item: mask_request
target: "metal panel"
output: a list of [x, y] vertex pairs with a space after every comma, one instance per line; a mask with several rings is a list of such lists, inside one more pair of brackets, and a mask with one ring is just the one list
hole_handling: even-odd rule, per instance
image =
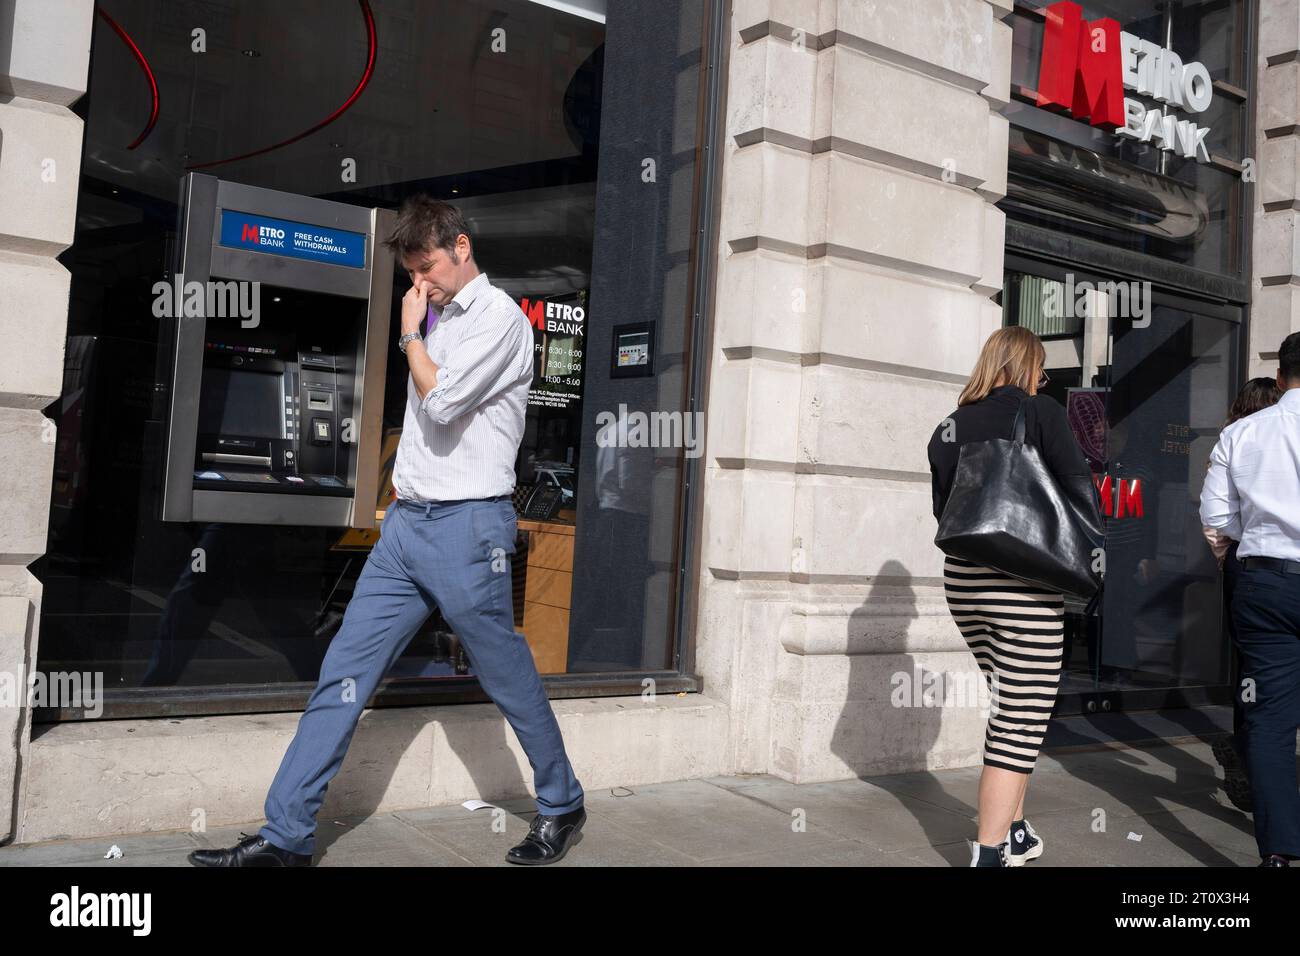
[[[218, 187], [216, 204], [218, 208], [257, 214], [361, 233], [369, 233], [372, 221], [370, 208], [224, 181], [216, 180]], [[371, 265], [370, 254], [372, 250], [367, 248], [366, 267]], [[219, 239], [219, 234], [214, 231], [211, 238], [215, 245]], [[311, 266], [318, 265], [305, 260], [292, 260]], [[352, 272], [360, 274], [363, 270], [351, 268]], [[197, 180], [200, 174], [193, 174]]]
[[[366, 299], [370, 297], [370, 273], [374, 264], [375, 242], [372, 226], [372, 209], [218, 180], [216, 211], [211, 224], [211, 276], [226, 277], [235, 272], [240, 277], [296, 288]], [[250, 213], [367, 234], [365, 268], [343, 267], [220, 246], [221, 215], [226, 210]]]
[[[701, 85], [702, 115], [697, 153], [698, 177], [696, 208], [696, 231], [698, 247], [694, 255], [692, 283], [695, 298], [691, 328], [687, 411], [704, 410], [713, 334], [712, 319], [716, 297], [716, 279], [711, 251], [717, 248], [721, 198], [719, 184], [722, 155], [726, 147], [722, 107], [728, 63], [728, 38], [726, 25], [731, 11], [726, 0], [711, 0], [707, 6], [703, 66], [706, 73]], [[696, 663], [696, 617], [698, 610], [698, 569], [700, 561], [704, 498], [700, 493], [707, 457], [703, 454], [684, 460], [681, 509], [679, 514], [678, 539], [681, 543], [681, 561], [677, 569], [677, 596], [674, 644], [674, 663], [682, 674], [693, 673]]]
[[379, 496], [379, 458], [382, 441], [382, 422], [390, 331], [394, 260], [393, 254], [378, 238], [391, 236], [396, 216], [391, 210], [373, 209], [370, 230], [374, 259], [370, 272], [369, 319], [365, 337], [360, 342], [356, 365], [363, 372], [355, 387], [356, 403], [355, 422], [356, 454], [352, 457], [348, 483], [355, 489], [348, 524], [355, 528], [376, 528], [376, 506]]
[[[199, 405], [199, 391], [191, 385], [201, 381], [206, 320], [201, 317], [187, 318], [176, 316], [171, 356], [172, 372], [166, 426], [161, 518], [167, 521], [192, 521], [193, 472]], [[182, 181], [181, 261], [176, 282], [188, 273], [197, 281], [206, 281], [210, 274], [210, 242], [205, 239], [212, 233], [218, 181], [213, 177], [192, 174]]]
[[[379, 240], [391, 232], [394, 213], [219, 180], [203, 174], [189, 174], [182, 182], [181, 254], [176, 281], [205, 283], [211, 279], [266, 282], [275, 285], [363, 300], [367, 303], [366, 327], [357, 331], [350, 351], [341, 352], [338, 372], [341, 394], [352, 396], [339, 413], [351, 418], [351, 442], [340, 441], [351, 497], [320, 496], [291, 493], [195, 490], [193, 480], [207, 321], [204, 316], [176, 317], [171, 345], [172, 376], [167, 413], [160, 516], [166, 521], [196, 521], [374, 528], [392, 289], [393, 255]], [[335, 265], [219, 246], [223, 209], [365, 234], [364, 267]]]
[[[347, 526], [352, 506], [351, 498], [287, 494], [248, 492], [231, 492], [199, 489], [191, 492], [193, 521], [337, 527]], [[373, 517], [373, 503], [370, 509]]]
[[247, 279], [292, 288], [364, 299], [369, 298], [370, 282], [368, 271], [335, 266], [329, 266], [262, 253], [234, 249], [213, 244], [211, 248], [210, 269], [209, 275], [201, 277], [186, 274], [186, 281], [193, 279], [205, 280], [210, 277]]

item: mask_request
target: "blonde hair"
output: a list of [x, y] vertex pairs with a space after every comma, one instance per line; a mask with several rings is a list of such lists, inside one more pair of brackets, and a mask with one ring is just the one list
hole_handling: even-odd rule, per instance
[[959, 397], [959, 407], [984, 399], [995, 388], [1002, 384], [1012, 384], [1029, 393], [1037, 384], [1036, 372], [1040, 372], [1046, 361], [1045, 348], [1036, 334], [1023, 326], [1012, 326], [998, 329], [986, 340], [968, 382]]

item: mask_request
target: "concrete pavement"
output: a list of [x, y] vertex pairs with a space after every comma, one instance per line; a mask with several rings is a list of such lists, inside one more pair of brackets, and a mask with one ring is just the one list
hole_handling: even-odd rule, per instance
[[[728, 776], [588, 793], [588, 820], [580, 841], [557, 866], [953, 866], [970, 862], [966, 839], [973, 837], [979, 767], [796, 786], [771, 776]], [[1045, 842], [1045, 855], [1030, 866], [1254, 866], [1257, 860], [1250, 817], [1231, 806], [1222, 790], [1223, 774], [1206, 739], [1042, 754], [1030, 784], [1026, 813]], [[321, 821], [316, 861], [321, 866], [506, 866], [504, 852], [524, 835], [534, 810], [530, 800], [518, 800], [471, 812], [460, 806], [427, 808]], [[196, 847], [234, 845], [241, 831], [254, 834], [264, 821], [197, 832], [175, 831], [123, 835], [110, 839], [56, 841], [0, 847], [0, 866], [188, 866], [185, 855]], [[124, 852], [120, 860], [102, 858], [114, 842]]]

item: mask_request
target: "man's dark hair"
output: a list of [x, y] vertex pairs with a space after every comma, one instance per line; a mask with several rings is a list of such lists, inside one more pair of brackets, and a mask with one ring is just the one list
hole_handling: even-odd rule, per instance
[[1286, 337], [1279, 348], [1279, 365], [1283, 378], [1290, 382], [1300, 382], [1300, 332], [1294, 332]]
[[450, 252], [454, 261], [457, 236], [463, 234], [469, 237], [473, 256], [473, 238], [465, 218], [455, 206], [425, 194], [418, 194], [405, 199], [399, 208], [392, 235], [384, 243], [399, 259], [440, 248]]

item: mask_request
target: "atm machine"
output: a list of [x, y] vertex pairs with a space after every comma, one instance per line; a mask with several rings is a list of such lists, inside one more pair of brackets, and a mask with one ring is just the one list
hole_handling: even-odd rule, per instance
[[393, 213], [224, 181], [192, 172], [181, 181], [179, 254], [172, 282], [156, 290], [155, 313], [163, 312], [170, 327], [161, 339], [167, 383], [161, 504], [161, 520], [374, 528], [393, 276], [393, 256], [381, 241], [391, 233]]

